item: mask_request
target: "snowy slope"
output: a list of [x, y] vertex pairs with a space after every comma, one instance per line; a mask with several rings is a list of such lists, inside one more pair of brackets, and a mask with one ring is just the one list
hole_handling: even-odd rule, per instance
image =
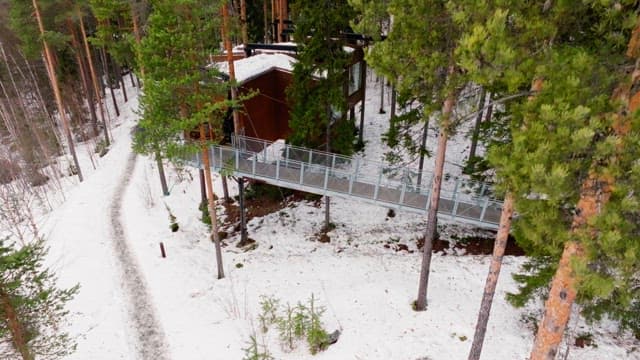
[[[154, 162], [141, 155], [130, 172], [124, 173], [130, 157], [130, 132], [135, 123], [136, 99], [128, 102], [113, 132], [115, 144], [96, 170], [88, 173], [86, 181], [69, 190], [65, 202], [47, 216], [45, 231], [51, 250], [51, 262], [65, 287], [80, 282], [81, 292], [70, 305], [73, 315], [70, 331], [78, 339], [79, 347], [71, 360], [156, 359], [144, 352], [140, 334], [155, 333], [165, 342], [160, 348], [164, 358], [180, 360], [219, 359], [242, 359], [250, 336], [254, 331], [276, 359], [369, 359], [374, 360], [465, 359], [469, 350], [489, 261], [488, 256], [461, 256], [437, 254], [433, 257], [427, 312], [416, 313], [409, 306], [416, 296], [420, 261], [414, 242], [426, 227], [420, 215], [399, 212], [394, 218], [388, 218], [386, 209], [353, 201], [332, 199], [332, 219], [337, 228], [330, 233], [332, 241], [326, 244], [312, 241], [322, 225], [323, 210], [308, 202], [293, 203], [281, 211], [250, 221], [250, 236], [258, 242], [257, 249], [245, 253], [234, 246], [238, 237], [227, 238], [223, 256], [227, 278], [217, 281], [213, 247], [206, 226], [199, 221], [198, 203], [200, 197], [197, 173], [194, 169], [168, 169], [171, 195], [162, 197]], [[327, 309], [322, 318], [328, 331], [340, 329], [342, 334], [338, 342], [317, 355], [311, 356], [303, 342], [292, 352], [283, 351], [275, 327], [265, 334], [260, 333], [258, 321], [260, 296], [275, 296], [283, 303], [305, 302], [312, 295]], [[520, 320], [527, 310], [514, 309], [504, 301], [504, 294], [517, 286], [509, 276], [524, 260], [506, 256], [485, 340], [483, 359], [526, 359], [534, 333]], [[581, 323], [570, 328], [573, 333], [592, 332], [597, 347], [569, 348], [568, 359], [640, 359], [638, 344], [606, 327], [590, 328]], [[131, 276], [123, 270], [118, 258], [113, 226], [113, 206], [119, 206], [122, 236], [141, 277], [140, 284], [149, 300], [149, 310], [158, 322], [150, 328], [142, 329], [134, 319], [138, 311], [125, 280]], [[367, 158], [379, 160], [385, 150], [378, 137], [386, 129], [387, 115], [378, 115], [379, 84], [369, 75], [366, 124]], [[462, 159], [465, 142], [461, 137], [452, 141], [449, 159]], [[412, 253], [385, 248], [387, 242], [407, 244]], [[176, 218], [181, 228], [173, 234], [169, 228], [169, 210]], [[116, 190], [126, 179], [121, 202], [114, 202]], [[159, 242], [166, 246], [168, 258], [160, 257]], [[435, 143], [432, 131], [428, 144]]]

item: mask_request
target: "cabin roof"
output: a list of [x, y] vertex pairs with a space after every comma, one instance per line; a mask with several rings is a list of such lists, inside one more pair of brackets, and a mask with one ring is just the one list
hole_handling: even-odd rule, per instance
[[[293, 65], [297, 60], [289, 55], [283, 54], [260, 54], [234, 61], [235, 73], [236, 80], [240, 85], [272, 70], [277, 69], [289, 72], [293, 72]], [[228, 74], [228, 62], [219, 62], [215, 64], [222, 73]]]

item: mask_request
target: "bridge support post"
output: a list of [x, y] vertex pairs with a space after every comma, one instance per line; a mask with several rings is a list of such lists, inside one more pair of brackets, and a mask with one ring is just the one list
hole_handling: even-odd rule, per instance
[[484, 218], [489, 202], [489, 197], [486, 197], [484, 202], [480, 217], [479, 221], [482, 222], [483, 222]]
[[244, 177], [239, 177], [237, 181], [238, 183], [239, 196], [240, 218], [240, 241], [238, 245], [240, 247], [242, 247], [248, 243], [248, 238], [246, 222], [246, 214], [244, 194]]
[[455, 185], [454, 187], [452, 199], [454, 203], [452, 210], [452, 214], [451, 212], [452, 217], [456, 217], [454, 216], [456, 215], [459, 202], [458, 201], [458, 191], [460, 180], [458, 179], [456, 179]]
[[378, 200], [377, 199], [379, 191], [382, 175], [382, 168], [379, 169], [377, 181], [374, 190], [374, 194], [373, 198], [374, 202]]

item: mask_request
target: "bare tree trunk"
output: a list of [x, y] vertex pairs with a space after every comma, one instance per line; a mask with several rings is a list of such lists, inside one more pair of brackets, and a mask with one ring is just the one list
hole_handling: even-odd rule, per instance
[[207, 201], [207, 196], [205, 182], [205, 173], [203, 169], [199, 169], [200, 186], [201, 194], [201, 203], [203, 203]]
[[[57, 108], [64, 127], [70, 152], [72, 156], [76, 169], [79, 181], [82, 182], [83, 178], [82, 173], [76, 152], [71, 131], [67, 117], [66, 111], [63, 105], [57, 75], [54, 67], [52, 55], [48, 45], [44, 37], [42, 38], [48, 72], [56, 101]], [[45, 32], [40, 13], [36, 0], [32, 0], [33, 5], [40, 32], [43, 36]]]
[[365, 101], [364, 101], [366, 94], [367, 82], [367, 76], [366, 78], [367, 71], [366, 62], [363, 62], [361, 73], [363, 90], [363, 100], [361, 100], [360, 119], [360, 124], [358, 136], [359, 136], [359, 144], [364, 144], [363, 138], [364, 128], [365, 106]]
[[241, 22], [242, 40], [245, 47], [248, 43], [247, 23], [246, 10], [246, 0], [240, 0], [241, 14]]
[[[27, 84], [31, 81], [33, 87], [37, 89], [38, 85], [35, 79], [28, 79], [13, 56], [7, 56], [5, 52], [4, 46], [0, 43], [0, 52], [6, 65], [8, 74], [15, 94], [16, 94], [20, 108], [27, 125], [30, 129], [30, 133], [35, 137], [38, 146], [45, 159], [46, 164], [52, 157], [49, 146], [43, 138], [43, 134], [41, 129], [35, 122], [36, 114], [33, 106], [27, 104], [28, 100], [24, 97], [24, 92], [20, 90], [9, 63], [9, 57], [11, 58], [13, 64], [13, 68], [17, 70], [20, 75], [22, 82], [22, 86], [28, 86]], [[56, 171], [57, 167], [52, 167], [54, 176], [58, 182], [60, 174]], [[40, 167], [39, 162], [31, 164], [35, 167]], [[30, 88], [27, 92], [32, 91]], [[36, 168], [33, 170], [38, 171], [38, 169]], [[9, 130], [9, 125], [6, 126]], [[54, 136], [56, 133], [54, 130]]]
[[511, 193], [507, 193], [504, 201], [500, 220], [499, 227], [494, 246], [493, 254], [488, 275], [485, 284], [485, 286], [477, 321], [473, 341], [469, 355], [467, 360], [477, 360], [480, 358], [487, 325], [498, 280], [511, 226], [514, 201]]
[[391, 102], [390, 119], [392, 120], [396, 115], [397, 95], [396, 91], [395, 86], [392, 86], [391, 91]]
[[2, 303], [2, 307], [11, 337], [12, 346], [19, 352], [23, 360], [34, 360], [35, 358], [32, 354], [27, 344], [28, 340], [23, 326], [20, 321], [10, 298], [0, 284], [0, 300]]
[[106, 116], [102, 98], [98, 86], [98, 78], [93, 63], [93, 59], [88, 42], [83, 18], [81, 14], [79, 14], [80, 28], [84, 46], [85, 56], [89, 65], [90, 74], [92, 79], [93, 88], [100, 111], [101, 116], [104, 129], [105, 146], [110, 146], [110, 140], [108, 128], [108, 123], [106, 119]]
[[164, 168], [164, 166], [160, 152], [156, 151], [154, 155], [158, 169], [161, 185], [162, 191], [164, 196], [168, 196], [169, 194]]
[[82, 50], [77, 37], [77, 33], [71, 20], [67, 20], [67, 27], [71, 35], [72, 45], [74, 49], [74, 53], [81, 77], [81, 83], [83, 88], [83, 92], [87, 94], [87, 102], [89, 107], [91, 119], [91, 125], [93, 133], [93, 137], [97, 137], [99, 135], [97, 115], [94, 101], [93, 99], [91, 85], [87, 77], [86, 67], [81, 55]]
[[248, 236], [246, 222], [245, 194], [244, 187], [244, 178], [240, 177], [238, 180], [239, 199], [240, 215], [240, 241], [238, 246], [242, 247], [248, 244]]
[[221, 178], [223, 193], [224, 200], [226, 203], [230, 203], [232, 202], [230, 197], [229, 194], [227, 178], [226, 176], [222, 175]]
[[[545, 306], [545, 312], [537, 333], [530, 358], [532, 360], [553, 360], [557, 352], [570, 316], [571, 310], [577, 294], [576, 285], [576, 276], [572, 269], [572, 259], [585, 256], [583, 246], [578, 241], [569, 241], [565, 245], [559, 264], [551, 284], [551, 288]], [[622, 139], [629, 135], [632, 114], [638, 110], [640, 103], [629, 100], [640, 96], [637, 90], [640, 83], [640, 64], [637, 60], [640, 53], [640, 19], [638, 17], [627, 48], [627, 56], [636, 60], [634, 71], [614, 91], [612, 96], [615, 103], [622, 104], [617, 114], [613, 125], [613, 129], [618, 138]], [[599, 174], [597, 170], [597, 164], [594, 164], [587, 179], [581, 187], [580, 196], [573, 219], [571, 229], [572, 233], [580, 232], [586, 227], [590, 227], [589, 221], [598, 215], [609, 199], [615, 181], [611, 176]], [[617, 146], [616, 151], [612, 156], [614, 161], [625, 150]], [[630, 94], [634, 88], [635, 94]], [[594, 234], [597, 229], [591, 229]]]
[[[331, 128], [332, 112], [330, 106], [326, 103], [327, 114], [326, 141], [326, 145], [325, 150], [328, 154], [331, 150], [330, 146], [331, 132]], [[326, 235], [330, 230], [330, 197], [325, 195], [324, 197], [325, 203], [325, 220], [324, 231]]]
[[104, 75], [107, 77], [107, 83], [111, 95], [112, 103], [116, 112], [116, 116], [120, 117], [120, 112], [117, 103], [111, 77], [109, 70], [109, 58], [107, 52], [103, 46], [100, 51], [102, 58]]
[[[472, 135], [471, 143], [469, 152], [468, 161], [475, 157], [476, 149], [479, 135], [480, 127], [482, 120], [483, 116], [483, 112], [486, 96], [486, 91], [483, 87], [481, 90], [480, 97], [478, 105], [478, 113], [475, 120], [474, 129]], [[489, 93], [489, 99], [491, 96]]]
[[221, 246], [221, 242], [218, 230], [217, 216], [214, 195], [212, 178], [209, 155], [209, 152], [205, 142], [206, 136], [204, 124], [200, 124], [200, 135], [203, 142], [202, 149], [203, 163], [207, 188], [209, 212], [211, 220], [211, 230], [215, 248], [218, 274], [218, 279], [224, 278], [224, 272], [222, 260]]
[[122, 89], [123, 98], [125, 103], [128, 102], [128, 98], [126, 90], [126, 87], [124, 79], [122, 75], [122, 70], [120, 66], [115, 59], [112, 59], [113, 69], [114, 72], [116, 76], [117, 81], [119, 82]]
[[[276, 33], [277, 35], [277, 26], [275, 23], [276, 15], [275, 17], [276, 9], [276, 5], [278, 0], [271, 0], [271, 31]], [[278, 42], [277, 37], [276, 39], [275, 34], [272, 33], [270, 37], [271, 38], [270, 43], [277, 42]]]
[[283, 29], [282, 7], [282, 1], [284, 0], [275, 0], [277, 9], [277, 22], [275, 38], [276, 38], [276, 42], [282, 42], [281, 34]]
[[386, 112], [384, 109], [384, 100], [385, 84], [385, 80], [383, 76], [379, 76], [378, 79], [379, 77], [381, 87], [380, 94], [380, 101], [379, 114], [385, 114]]
[[[501, 268], [503, 257], [505, 252], [511, 225], [512, 218], [514, 211], [514, 200], [512, 192], [507, 192], [504, 201], [502, 209], [498, 232], [494, 244], [493, 255], [486, 281], [480, 308], [473, 341], [468, 360], [478, 360], [481, 354], [484, 338], [497, 283]], [[532, 81], [531, 92], [535, 94], [541, 90], [543, 84], [542, 79], [537, 78]], [[480, 101], [480, 106], [484, 107], [484, 101]], [[528, 100], [533, 99], [536, 95], [531, 95]], [[491, 104], [487, 112], [491, 113]], [[483, 94], [480, 98], [485, 98]]]
[[[444, 102], [442, 113], [442, 120], [440, 124], [439, 136], [434, 173], [434, 177], [430, 193], [430, 201], [427, 218], [427, 228], [425, 234], [424, 244], [418, 295], [415, 305], [415, 310], [420, 311], [426, 310], [427, 302], [427, 292], [434, 237], [436, 230], [437, 212], [439, 204], [440, 194], [448, 135], [450, 121], [455, 103], [455, 94], [451, 93]], [[453, 66], [451, 66], [450, 73], [453, 71]]]
[[416, 184], [418, 188], [422, 185], [423, 177], [424, 162], [426, 151], [426, 143], [428, 135], [429, 120], [428, 117], [425, 121], [425, 123], [422, 134], [419, 157], [419, 163], [417, 180]]
[[[229, 22], [229, 13], [228, 4], [225, 4], [222, 9], [223, 17], [223, 28], [222, 30], [229, 71], [229, 80], [231, 84], [235, 81], [235, 68], [230, 35]], [[238, 112], [234, 109], [232, 115], [233, 115], [234, 131], [235, 136], [244, 134], [244, 127], [240, 120]], [[228, 192], [228, 188], [226, 182], [226, 177], [223, 176], [223, 190], [226, 203], [231, 201]], [[231, 98], [233, 102], [237, 99], [237, 90], [235, 86], [231, 86]]]
[[264, 27], [264, 34], [263, 39], [264, 43], [269, 43], [269, 38], [268, 33], [269, 35], [268, 16], [268, 9], [267, 0], [263, 0], [263, 7]]

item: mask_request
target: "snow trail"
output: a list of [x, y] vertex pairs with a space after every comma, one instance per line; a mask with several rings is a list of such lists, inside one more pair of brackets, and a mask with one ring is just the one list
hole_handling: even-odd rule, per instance
[[136, 337], [136, 348], [140, 359], [168, 360], [167, 341], [155, 313], [144, 278], [139, 269], [134, 256], [129, 248], [121, 220], [121, 211], [124, 194], [130, 182], [137, 160], [137, 154], [132, 152], [129, 156], [121, 178], [115, 189], [113, 200], [110, 206], [110, 214], [112, 229], [112, 237], [115, 253], [122, 276], [122, 284], [129, 308], [129, 314]]

